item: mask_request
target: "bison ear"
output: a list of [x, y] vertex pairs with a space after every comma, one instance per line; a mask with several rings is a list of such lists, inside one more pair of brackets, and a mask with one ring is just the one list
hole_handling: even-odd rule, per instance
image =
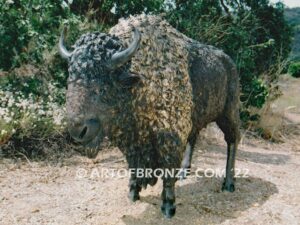
[[129, 73], [124, 73], [118, 77], [118, 80], [121, 85], [126, 88], [128, 88], [132, 87], [141, 81], [141, 76], [137, 74]]

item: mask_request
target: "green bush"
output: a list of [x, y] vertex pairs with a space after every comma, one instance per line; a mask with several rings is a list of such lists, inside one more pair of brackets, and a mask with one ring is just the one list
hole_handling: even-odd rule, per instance
[[288, 72], [291, 76], [298, 78], [300, 77], [300, 62], [294, 62], [296, 63], [291, 63], [289, 67]]
[[71, 12], [69, 6], [65, 1], [49, 0], [20, 0], [16, 1], [10, 0], [0, 2], [0, 34], [1, 38], [0, 43], [0, 70], [8, 71], [13, 68], [19, 67], [23, 64], [28, 63], [38, 65], [45, 62], [45, 53], [55, 50], [61, 28], [63, 24], [67, 24], [71, 29], [68, 39], [73, 42], [79, 34], [92, 29], [103, 29], [100, 23], [98, 27], [92, 22], [88, 24], [86, 15], [78, 15]]
[[60, 97], [65, 94], [65, 89], [57, 88], [57, 85], [55, 81], [48, 82], [44, 79], [38, 78], [33, 75], [27, 74], [26, 77], [21, 77], [11, 74], [0, 79], [0, 143], [6, 143], [12, 138], [20, 140], [36, 138], [42, 140], [54, 133], [60, 132], [65, 128], [64, 116], [65, 118], [64, 107], [59, 102]]
[[42, 52], [46, 49], [52, 48], [57, 38], [52, 33], [57, 33], [57, 29], [59, 26], [63, 17], [67, 17], [67, 11], [62, 8], [59, 1], [49, 0], [45, 1], [41, 0], [34, 0], [30, 1], [24, 0], [14, 1], [1, 1], [0, 6], [0, 34], [1, 38], [0, 45], [1, 52], [0, 53], [0, 69], [7, 70], [13, 67], [19, 67], [22, 63], [31, 62], [38, 63], [42, 62]]

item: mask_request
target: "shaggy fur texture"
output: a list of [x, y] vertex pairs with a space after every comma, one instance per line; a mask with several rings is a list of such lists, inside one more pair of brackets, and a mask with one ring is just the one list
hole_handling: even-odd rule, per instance
[[[132, 59], [131, 63], [130, 72], [134, 74], [138, 74], [143, 77], [142, 82], [131, 89], [130, 95], [132, 99], [129, 103], [132, 108], [131, 113], [133, 117], [134, 126], [130, 125], [124, 131], [127, 137], [129, 133], [135, 134], [128, 144], [137, 146], [125, 153], [127, 157], [130, 167], [147, 168], [179, 168], [187, 141], [192, 128], [192, 122], [191, 118], [193, 105], [192, 96], [192, 88], [189, 76], [188, 59], [188, 50], [187, 46], [189, 39], [179, 33], [167, 23], [159, 17], [142, 15], [138, 17], [134, 17], [128, 20], [122, 20], [116, 26], [111, 29], [110, 33], [117, 36], [125, 42], [130, 42], [132, 26], [137, 27], [142, 34], [142, 38], [139, 49]], [[124, 138], [117, 137], [117, 140], [124, 140]], [[133, 126], [134, 130], [128, 130], [128, 128]]]

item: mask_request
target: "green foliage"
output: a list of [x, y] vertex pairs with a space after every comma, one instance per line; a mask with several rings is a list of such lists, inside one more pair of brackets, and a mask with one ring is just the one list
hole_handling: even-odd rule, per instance
[[250, 82], [244, 85], [242, 94], [241, 95], [241, 100], [245, 107], [254, 106], [258, 108], [261, 108], [264, 104], [268, 95], [268, 90], [266, 86], [262, 80], [258, 79], [255, 79]]
[[295, 63], [291, 63], [288, 70], [289, 74], [294, 77], [299, 78], [300, 76], [300, 62], [293, 62]]
[[[68, 24], [72, 29], [70, 36], [73, 41], [78, 37], [79, 33], [82, 33], [87, 30], [95, 27], [95, 23], [91, 23], [87, 26], [84, 26], [87, 22], [84, 17], [86, 15], [77, 15], [71, 12], [67, 3], [63, 1], [49, 0], [20, 0], [16, 1], [10, 0], [0, 2], [0, 34], [1, 38], [0, 45], [0, 69], [7, 70], [17, 67], [25, 63], [37, 64], [41, 63], [45, 60], [43, 54], [47, 51], [51, 51], [56, 45], [60, 29], [62, 24]], [[101, 27], [100, 24], [97, 28]]]
[[292, 49], [290, 56], [291, 60], [298, 61], [300, 61], [300, 7], [298, 8], [287, 8], [285, 11], [285, 15], [288, 22], [293, 26], [294, 30], [294, 37]]
[[245, 123], [245, 124], [250, 122], [250, 121], [254, 122], [252, 121], [259, 121], [260, 117], [258, 114], [251, 115], [250, 111], [247, 109], [240, 112], [240, 118], [243, 123]]
[[131, 0], [104, 0], [106, 1], [98, 0], [91, 1], [89, 0], [75, 0], [73, 4], [70, 5], [71, 11], [77, 15], [85, 15], [93, 12], [92, 18], [96, 20], [101, 23], [111, 26], [117, 23], [118, 19], [122, 17], [127, 17], [130, 15], [134, 15], [144, 13], [158, 13], [163, 11], [164, 5], [164, 0], [153, 0], [149, 1]]
[[28, 61], [37, 63], [41, 62], [41, 55], [44, 50], [52, 47], [55, 43], [56, 39], [53, 33], [59, 25], [62, 17], [66, 17], [67, 13], [63, 10], [58, 1], [50, 0], [46, 1], [40, 0], [34, 0], [30, 1], [24, 0], [15, 1], [9, 0], [11, 1], [1, 1], [0, 6], [0, 28], [1, 38], [0, 47], [1, 51], [0, 56], [0, 68], [7, 70], [12, 67], [20, 66], [23, 63]]
[[[224, 36], [220, 28], [225, 28], [225, 18], [222, 18], [222, 10], [218, 2], [219, 1], [201, 0], [194, 1], [176, 1], [177, 3], [176, 7], [169, 11], [167, 17], [166, 17], [173, 26], [188, 36], [194, 39], [198, 40], [202, 42], [207, 42], [209, 40], [215, 44], [218, 44], [218, 40]], [[212, 25], [216, 24], [220, 25], [217, 27]], [[212, 34], [214, 30], [216, 33]]]

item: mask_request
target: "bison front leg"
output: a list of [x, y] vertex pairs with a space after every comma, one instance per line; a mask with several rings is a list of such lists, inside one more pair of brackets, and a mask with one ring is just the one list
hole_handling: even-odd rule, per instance
[[163, 190], [161, 196], [162, 200], [162, 204], [161, 209], [163, 214], [168, 218], [170, 218], [174, 216], [176, 211], [175, 200], [175, 185], [176, 179], [174, 178], [164, 178], [163, 181]]
[[134, 174], [132, 174], [129, 181], [129, 194], [128, 196], [131, 201], [134, 202], [140, 199], [139, 193], [141, 190], [141, 186], [138, 184], [136, 175]]
[[[176, 211], [175, 200], [175, 183], [177, 179], [177, 174], [174, 173], [180, 168], [182, 157], [185, 147], [182, 143], [180, 138], [179, 138], [178, 134], [170, 132], [159, 132], [157, 139], [157, 148], [159, 155], [159, 164], [165, 172], [162, 177], [163, 181], [163, 188], [161, 196], [162, 200], [162, 204], [161, 208], [162, 212], [165, 216], [165, 217], [170, 218], [174, 216]], [[167, 171], [172, 172], [167, 174]]]

